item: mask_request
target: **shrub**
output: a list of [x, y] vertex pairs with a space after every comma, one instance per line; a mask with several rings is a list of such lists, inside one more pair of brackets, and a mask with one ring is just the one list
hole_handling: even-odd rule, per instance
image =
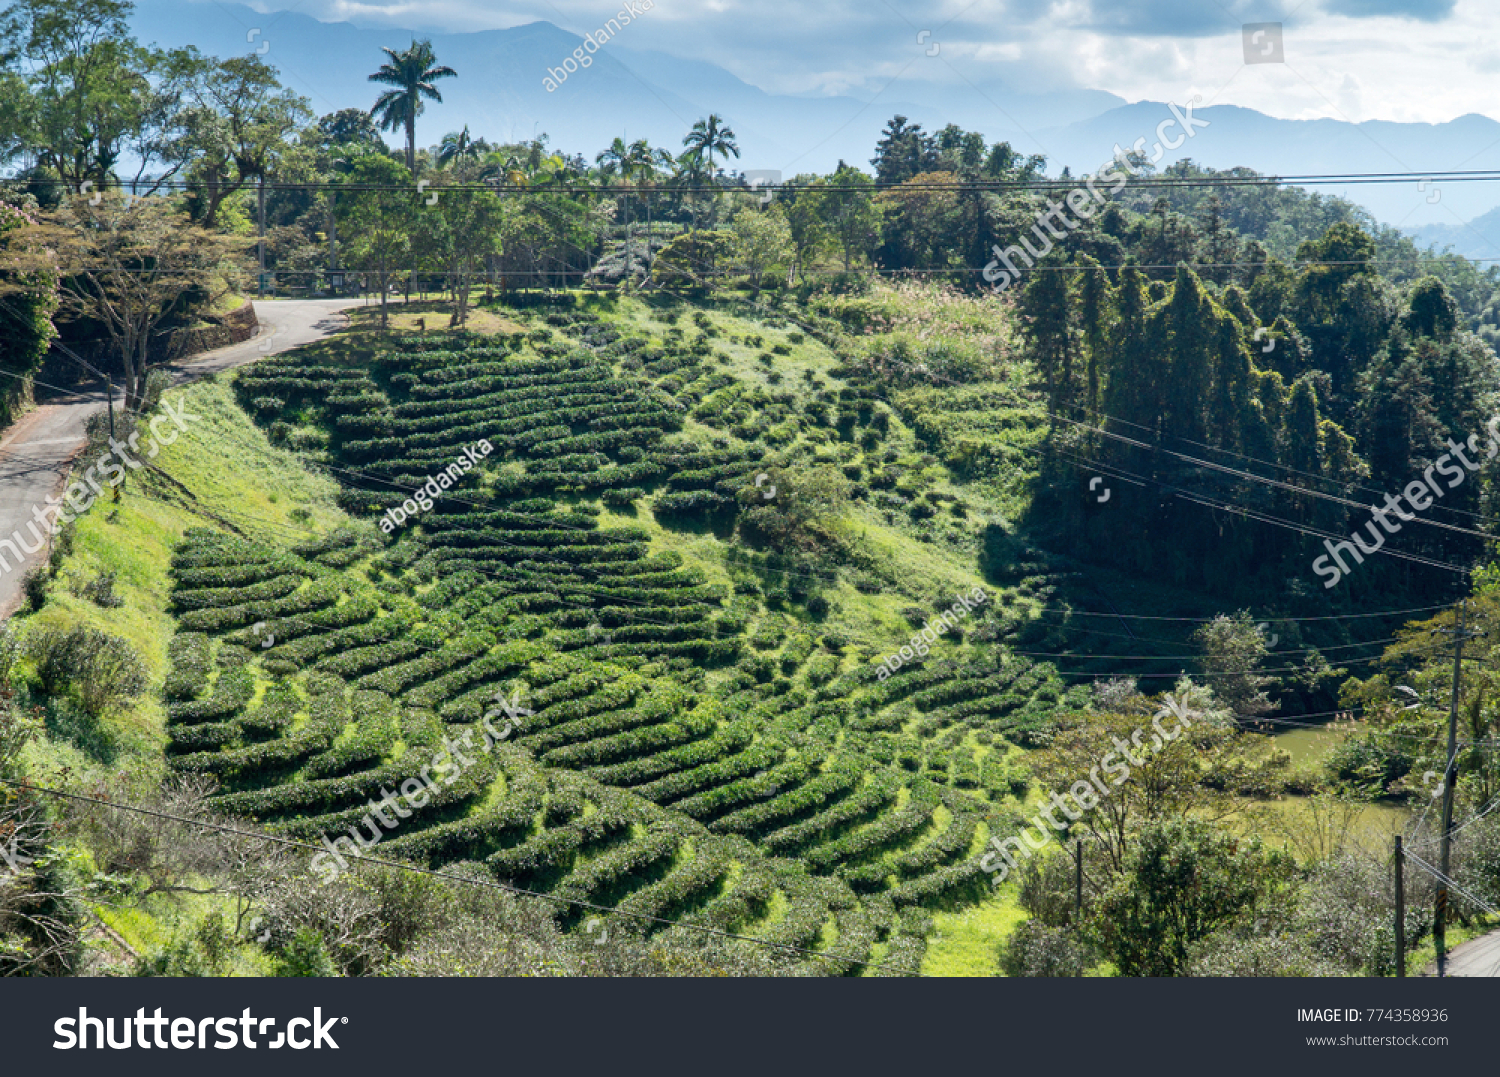
[[84, 585], [81, 592], [82, 596], [105, 608], [117, 608], [124, 605], [124, 599], [114, 594], [114, 586], [117, 574], [112, 572], [102, 573], [90, 582]]
[[1091, 950], [1065, 929], [1050, 927], [1036, 920], [1029, 920], [1020, 925], [1000, 949], [1000, 967], [1007, 977], [1080, 977], [1096, 960]]
[[645, 496], [645, 491], [639, 487], [607, 488], [601, 495], [601, 500], [607, 505], [614, 507], [626, 507], [632, 504], [637, 499]]
[[45, 604], [50, 577], [48, 570], [40, 566], [36, 566], [27, 570], [22, 576], [21, 585], [28, 609], [35, 611], [40, 609]]
[[69, 683], [76, 689], [80, 703], [88, 714], [96, 717], [113, 705], [126, 702], [139, 696], [147, 686], [147, 672], [141, 656], [123, 639], [83, 625], [68, 629], [42, 628], [31, 630], [26, 639], [27, 655], [33, 660], [42, 689], [49, 694], [56, 694]]
[[63, 560], [73, 552], [73, 547], [76, 525], [76, 521], [70, 520], [55, 532], [53, 544], [49, 558], [49, 563], [52, 575], [56, 574]]

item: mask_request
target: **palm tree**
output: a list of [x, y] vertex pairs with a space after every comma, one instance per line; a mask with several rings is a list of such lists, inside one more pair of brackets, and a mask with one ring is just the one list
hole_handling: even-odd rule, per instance
[[[618, 176], [622, 185], [628, 185], [632, 173], [636, 165], [630, 149], [624, 142], [622, 138], [617, 136], [606, 149], [595, 156], [601, 178], [606, 180]], [[625, 256], [625, 270], [621, 285], [627, 292], [631, 273], [631, 235], [627, 216], [626, 225]], [[622, 197], [618, 203], [623, 210], [626, 204]]]
[[616, 136], [610, 146], [596, 155], [596, 162], [603, 176], [626, 175], [629, 167], [629, 151], [622, 138]]
[[689, 195], [693, 217], [690, 230], [696, 231], [698, 227], [699, 198], [693, 192], [703, 184], [705, 179], [705, 167], [701, 156], [693, 151], [686, 151], [677, 158], [671, 181], [673, 185]]
[[[630, 144], [626, 160], [628, 176], [632, 174], [638, 177], [636, 186], [654, 187], [658, 172], [670, 172], [676, 163], [671, 153], [663, 148], [652, 148], [644, 138]], [[645, 201], [646, 206], [647, 234], [645, 254], [645, 263], [649, 279], [651, 256], [651, 221], [652, 199], [648, 196]]]
[[443, 137], [437, 153], [437, 161], [440, 167], [447, 167], [465, 158], [477, 158], [480, 154], [480, 145], [483, 141], [476, 142], [470, 137], [467, 125], [460, 132], [450, 132]]
[[415, 119], [424, 109], [423, 97], [441, 103], [443, 97], [431, 83], [440, 78], [456, 77], [456, 72], [448, 66], [436, 66], [435, 55], [430, 40], [413, 41], [405, 52], [382, 48], [390, 59], [375, 73], [367, 79], [393, 88], [382, 93], [370, 112], [383, 130], [394, 131], [404, 127], [406, 133], [408, 169], [416, 171]]
[[683, 157], [707, 158], [707, 181], [712, 183], [716, 174], [714, 159], [716, 153], [724, 156], [726, 161], [730, 155], [738, 159], [740, 155], [734, 132], [727, 126], [723, 125], [723, 118], [712, 112], [706, 120], [701, 119], [695, 123], [688, 135], [683, 138], [683, 145], [688, 148]]

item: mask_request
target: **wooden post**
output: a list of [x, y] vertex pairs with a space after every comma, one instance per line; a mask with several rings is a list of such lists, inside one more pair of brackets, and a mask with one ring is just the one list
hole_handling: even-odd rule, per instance
[[1405, 941], [1404, 918], [1405, 909], [1404, 894], [1404, 859], [1403, 838], [1398, 833], [1395, 837], [1395, 857], [1394, 870], [1395, 892], [1395, 975], [1399, 978], [1405, 978]]
[[1080, 839], [1075, 846], [1075, 924], [1081, 924], [1082, 920], [1083, 888], [1083, 844]]

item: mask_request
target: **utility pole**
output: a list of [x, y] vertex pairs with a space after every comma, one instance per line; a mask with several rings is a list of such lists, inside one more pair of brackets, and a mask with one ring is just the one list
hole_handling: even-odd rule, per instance
[[1075, 925], [1081, 925], [1082, 919], [1083, 891], [1083, 844], [1080, 839], [1075, 847]]
[[1465, 640], [1477, 637], [1481, 633], [1465, 630], [1466, 599], [1460, 606], [1456, 628], [1450, 630], [1454, 643], [1454, 666], [1448, 732], [1441, 830], [1440, 858], [1434, 914], [1434, 936], [1438, 977], [1446, 976], [1447, 957], [1445, 939], [1445, 923], [1448, 901], [1454, 790], [1457, 775], [1456, 744], [1457, 721], [1461, 684], [1462, 651]]
[[[330, 192], [329, 217], [329, 256], [330, 260], [329, 269], [330, 277], [338, 271], [336, 200], [337, 194], [336, 190]], [[335, 290], [335, 295], [344, 290], [340, 288]]]
[[258, 206], [258, 297], [264, 297], [266, 280], [265, 244], [265, 193], [264, 174], [259, 177], [257, 200]]
[[1405, 912], [1404, 889], [1404, 859], [1403, 838], [1399, 834], [1395, 836], [1394, 876], [1395, 880], [1395, 974], [1396, 978], [1405, 978], [1405, 937], [1404, 920]]

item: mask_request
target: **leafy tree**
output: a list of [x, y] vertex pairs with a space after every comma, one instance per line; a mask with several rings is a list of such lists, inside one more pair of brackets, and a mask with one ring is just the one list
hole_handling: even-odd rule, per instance
[[1197, 820], [1155, 821], [1144, 829], [1119, 878], [1098, 903], [1090, 925], [1121, 976], [1173, 976], [1185, 973], [1194, 946], [1288, 882], [1294, 865], [1288, 855], [1264, 852], [1258, 840], [1246, 841]]
[[454, 307], [449, 327], [461, 327], [467, 322], [470, 291], [489, 257], [500, 249], [503, 234], [504, 208], [499, 198], [488, 191], [446, 190], [442, 187], [434, 187], [429, 190], [438, 197], [434, 206], [420, 205], [416, 231], [428, 235], [436, 259], [443, 268], [453, 295]]
[[370, 155], [359, 158], [343, 181], [348, 190], [340, 191], [337, 206], [339, 226], [349, 267], [370, 272], [381, 295], [381, 329], [388, 327], [388, 296], [391, 284], [398, 271], [407, 265], [417, 216], [416, 193], [406, 186], [407, 174], [390, 158]]
[[[7, 66], [24, 59], [25, 100], [8, 105], [25, 117], [24, 141], [36, 150], [39, 165], [54, 172], [71, 191], [79, 191], [86, 180], [101, 188], [111, 176], [131, 135], [139, 129], [152, 90], [146, 74], [152, 58], [129, 33], [128, 18], [134, 5], [119, 0], [17, 0], [0, 15], [0, 41], [11, 43], [3, 57]], [[11, 82], [12, 94], [20, 88]]]
[[[1040, 787], [1064, 793], [1101, 766], [1101, 756], [1114, 744], [1114, 759], [1127, 765], [1129, 777], [1120, 782], [1103, 775], [1112, 793], [1071, 825], [1090, 838], [1091, 857], [1108, 876], [1123, 872], [1138, 831], [1150, 824], [1187, 815], [1210, 820], [1230, 817], [1243, 809], [1228, 792], [1237, 786], [1259, 784], [1267, 763], [1255, 760], [1242, 746], [1247, 734], [1237, 733], [1209, 690], [1195, 687], [1184, 678], [1171, 695], [1187, 710], [1187, 726], [1171, 741], [1158, 736], [1152, 724], [1166, 703], [1165, 699], [1133, 695], [1110, 708], [1084, 712], [1058, 732], [1048, 750], [1039, 756], [1033, 768]], [[1171, 733], [1176, 723], [1163, 715], [1163, 730]]]
[[406, 135], [406, 152], [408, 172], [416, 173], [415, 121], [425, 108], [424, 99], [442, 103], [441, 94], [434, 84], [438, 79], [456, 77], [457, 73], [450, 67], [438, 65], [430, 40], [413, 41], [408, 49], [399, 51], [382, 47], [389, 60], [367, 79], [393, 88], [382, 93], [370, 111], [371, 117], [377, 120], [382, 130], [393, 131], [404, 128]]
[[359, 145], [384, 152], [386, 148], [377, 126], [367, 111], [356, 108], [346, 108], [320, 117], [316, 125], [316, 137], [320, 148], [326, 150], [340, 146]]
[[[0, 369], [11, 375], [6, 380], [12, 384], [0, 388], [5, 400], [23, 402], [29, 397], [29, 378], [40, 366], [56, 333], [52, 318], [60, 303], [55, 268], [45, 247], [38, 219], [32, 214], [0, 202], [0, 328]], [[5, 418], [10, 418], [11, 407], [4, 408]]]
[[773, 206], [767, 212], [750, 209], [740, 211], [732, 222], [731, 231], [734, 238], [733, 255], [738, 267], [747, 272], [752, 288], [759, 293], [764, 275], [771, 269], [788, 261], [794, 250], [790, 228], [779, 206]]
[[66, 201], [58, 212], [49, 216], [49, 241], [57, 252], [63, 307], [75, 317], [88, 318], [100, 327], [121, 367], [127, 407], [134, 408], [143, 397], [150, 364], [159, 357], [158, 333], [192, 303], [214, 304], [239, 284], [244, 243], [199, 228], [163, 199], [142, 197], [130, 203], [111, 192], [94, 205], [88, 197], [77, 196]]
[[786, 218], [795, 255], [792, 271], [799, 277], [804, 275], [807, 266], [817, 258], [818, 254], [830, 245], [832, 237], [821, 213], [821, 199], [827, 195], [825, 180], [819, 178], [795, 191], [790, 202], [783, 204], [783, 211]]
[[189, 171], [197, 220], [206, 228], [216, 228], [222, 205], [254, 180], [263, 180], [274, 173], [280, 161], [290, 150], [289, 137], [312, 117], [306, 99], [280, 86], [276, 71], [253, 55], [218, 61], [189, 50], [177, 62], [187, 69], [187, 137], [193, 148], [194, 162]]
[[720, 265], [730, 257], [735, 240], [730, 232], [709, 230], [687, 231], [675, 238], [658, 253], [652, 267], [652, 281], [658, 285], [672, 285], [684, 282], [706, 287], [711, 285]]
[[881, 215], [873, 196], [873, 182], [868, 175], [840, 161], [839, 167], [829, 179], [826, 191], [815, 188], [797, 197], [813, 197], [816, 214], [841, 247], [845, 273], [850, 272], [854, 255], [866, 253], [873, 248], [879, 234]]
[[880, 192], [876, 197], [884, 223], [882, 231], [882, 261], [891, 268], [947, 268], [958, 265], [962, 230], [957, 177], [948, 172], [924, 172], [911, 177], [899, 186]]
[[1247, 611], [1241, 611], [1231, 616], [1222, 614], [1195, 630], [1192, 639], [1203, 655], [1200, 664], [1204, 675], [1212, 685], [1217, 699], [1239, 719], [1249, 719], [1276, 709], [1276, 704], [1267, 696], [1266, 689], [1274, 684], [1274, 679], [1259, 672], [1270, 653], [1264, 636]]

